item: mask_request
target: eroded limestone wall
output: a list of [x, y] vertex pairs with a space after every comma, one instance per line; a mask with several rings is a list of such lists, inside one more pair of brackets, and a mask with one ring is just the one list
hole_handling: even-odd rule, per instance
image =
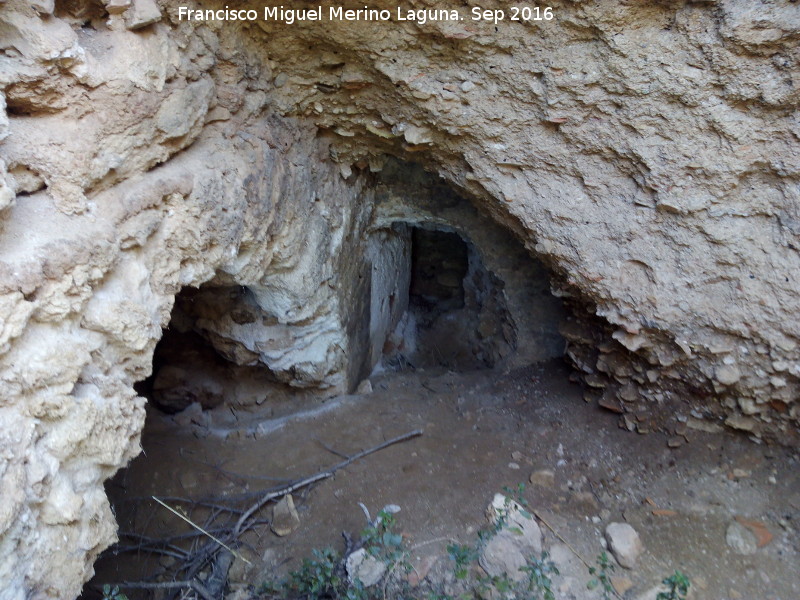
[[[800, 266], [798, 86], [800, 47], [800, 5], [787, 1], [719, 0], [706, 2], [552, 2], [555, 20], [548, 23], [472, 22], [464, 8], [465, 20], [381, 25], [374, 23], [259, 23], [268, 54], [276, 62], [273, 99], [286, 114], [307, 114], [336, 141], [336, 157], [346, 172], [356, 160], [375, 165], [384, 152], [429, 164], [465, 194], [477, 199], [547, 261], [559, 278], [558, 294], [576, 298], [610, 327], [610, 340], [643, 369], [667, 375], [658, 386], [676, 389], [675, 397], [703, 397], [691, 407], [752, 434], [796, 441], [800, 368], [800, 328], [797, 271]], [[594, 363], [581, 365], [595, 374], [602, 370]], [[645, 392], [644, 404], [656, 397]]]
[[[2, 402], [0, 508], [0, 598], [74, 597], [90, 574], [94, 557], [115, 539], [115, 524], [102, 488], [103, 481], [138, 453], [144, 401], [133, 392], [133, 384], [149, 375], [154, 347], [169, 319], [174, 296], [183, 286], [196, 286], [215, 277], [249, 287], [278, 332], [251, 330], [248, 338], [260, 359], [291, 383], [346, 389], [350, 284], [340, 281], [367, 267], [359, 260], [360, 236], [368, 215], [358, 200], [370, 196], [358, 179], [344, 180], [328, 159], [327, 142], [317, 140], [312, 125], [271, 115], [252, 68], [233, 38], [228, 47], [211, 33], [182, 37], [162, 23], [138, 32], [87, 29], [54, 17], [40, 16], [22, 1], [0, 9], [8, 119], [0, 152], [5, 169], [5, 202], [0, 239], [2, 259]], [[282, 336], [285, 343], [273, 350], [267, 343]]]
[[791, 442], [797, 431], [800, 366], [800, 255], [800, 127], [797, 116], [800, 5], [786, 0], [552, 2], [555, 20], [539, 24], [436, 21], [428, 23], [211, 23], [178, 21], [178, 6], [221, 7], [223, 2], [160, 0], [7, 0], [0, 3], [0, 352], [0, 598], [76, 596], [95, 556], [114, 539], [114, 525], [101, 482], [137, 453], [144, 410], [131, 385], [149, 374], [152, 352], [178, 290], [218, 277], [226, 284], [245, 285], [293, 341], [299, 324], [320, 352], [297, 355], [293, 343], [271, 349], [272, 366], [297, 383], [342, 386], [361, 369], [348, 353], [369, 304], [351, 311], [341, 290], [356, 290], [361, 260], [360, 232], [369, 227], [372, 183], [389, 156], [424, 164], [506, 226], [550, 265], [560, 295], [572, 299], [607, 330], [606, 343], [576, 332], [573, 343], [604, 346], [576, 359], [587, 375], [618, 369], [596, 353], [623, 357], [619, 375], [637, 395], [637, 374], [653, 398], [662, 380], [701, 393], [691, 401], [753, 433]]

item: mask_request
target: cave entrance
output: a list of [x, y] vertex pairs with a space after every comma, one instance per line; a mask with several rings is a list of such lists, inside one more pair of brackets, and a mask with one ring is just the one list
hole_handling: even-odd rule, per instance
[[[369, 339], [357, 333], [350, 336], [350, 356], [366, 356], [367, 362], [362, 372], [442, 368], [457, 371], [491, 368], [515, 354], [521, 320], [510, 315], [505, 281], [486, 267], [480, 251], [467, 236], [446, 225], [393, 223], [389, 238], [385, 232], [378, 236], [368, 261], [371, 274], [369, 325]], [[216, 278], [198, 288], [184, 288], [176, 297], [170, 322], [154, 352], [152, 375], [135, 387], [139, 393], [148, 398], [153, 407], [171, 416], [191, 408], [196, 421], [202, 411], [213, 411], [213, 418], [228, 421], [231, 414], [242, 411], [252, 419], [262, 414], [280, 416], [307, 408], [322, 399], [354, 390], [364, 375], [343, 380], [341, 389], [327, 385], [325, 379], [306, 385], [297, 375], [302, 369], [276, 361], [281, 369], [272, 369], [264, 355], [276, 356], [274, 346], [306, 343], [307, 323], [288, 326], [263, 310], [253, 289]], [[518, 285], [510, 291], [512, 299], [523, 290]], [[363, 328], [363, 320], [346, 314]], [[528, 339], [535, 333], [522, 330]]]
[[[579, 394], [566, 383], [564, 364], [544, 365], [565, 352], [558, 325], [566, 314], [560, 300], [551, 293], [548, 270], [512, 234], [451, 192], [434, 188], [426, 205], [410, 194], [386, 198], [354, 240], [352, 251], [334, 254], [327, 264], [299, 261], [295, 271], [283, 267], [252, 275], [247, 284], [222, 271], [198, 288], [185, 288], [176, 296], [170, 322], [154, 352], [152, 376], [135, 387], [149, 402], [141, 456], [106, 485], [120, 526], [122, 561], [109, 552], [97, 565], [97, 582], [124, 581], [211, 580], [218, 565], [219, 548], [151, 498], [157, 496], [233, 545], [250, 561], [235, 560], [227, 576], [228, 582], [251, 583], [272, 573], [294, 567], [316, 547], [339, 544], [342, 530], [359, 533], [365, 525], [358, 504], [395, 503], [408, 510], [411, 526], [421, 533], [429, 526], [418, 518], [431, 498], [453, 495], [453, 510], [437, 516], [439, 536], [450, 536], [484, 509], [469, 502], [514, 481], [504, 478], [509, 453], [526, 444], [530, 432], [519, 429], [507, 453], [495, 449], [514, 428], [508, 406], [523, 407], [532, 423], [534, 410], [551, 410], [551, 404], [526, 401], [546, 397], [542, 382], [550, 372], [556, 394]], [[386, 440], [416, 429], [427, 431], [419, 445], [391, 449], [347, 471], [352, 483], [333, 480], [293, 492], [299, 523], [289, 542], [275, 533], [276, 514], [268, 504], [254, 512], [246, 530], [236, 537], [237, 523], [259, 493], [304, 478]], [[322, 235], [319, 247], [300, 235], [303, 257], [324, 255], [331, 238]], [[151, 588], [123, 590], [131, 598], [168, 598], [174, 592]], [[468, 482], [459, 472], [470, 469]]]
[[506, 306], [502, 280], [486, 269], [477, 250], [471, 242], [450, 227], [417, 225], [408, 227], [410, 253], [407, 296], [404, 300], [408, 307], [394, 331], [388, 335], [384, 347], [383, 365], [396, 368], [430, 368], [443, 367], [458, 371], [493, 367], [516, 348], [516, 331]]
[[[178, 424], [207, 424], [214, 421], [221, 428], [217, 435], [225, 437], [237, 423], [246, 423], [261, 416], [278, 418], [303, 409], [310, 400], [327, 395], [324, 391], [288, 384], [286, 374], [272, 370], [264, 363], [251, 338], [270, 329], [284, 331], [276, 319], [264, 313], [250, 288], [239, 285], [230, 285], [223, 281], [214, 280], [197, 288], [186, 287], [176, 295], [170, 322], [154, 350], [152, 375], [135, 386], [138, 393], [148, 399], [152, 408], [169, 416], [186, 412], [177, 418]], [[249, 426], [240, 431], [239, 435], [253, 435], [253, 428]]]

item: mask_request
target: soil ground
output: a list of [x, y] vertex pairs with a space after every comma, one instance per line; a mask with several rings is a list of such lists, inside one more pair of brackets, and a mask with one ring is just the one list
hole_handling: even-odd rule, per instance
[[[451, 568], [444, 547], [452, 540], [474, 544], [478, 530], [487, 526], [485, 512], [495, 493], [524, 481], [524, 498], [575, 550], [591, 562], [602, 550], [603, 531], [610, 522], [628, 522], [638, 531], [645, 548], [634, 570], [617, 569], [616, 575], [628, 578], [632, 585], [621, 598], [655, 598], [654, 586], [678, 568], [692, 580], [690, 599], [703, 600], [797, 600], [800, 596], [800, 474], [797, 450], [758, 445], [739, 435], [688, 430], [682, 446], [669, 448], [667, 436], [657, 433], [642, 435], [620, 429], [617, 416], [583, 401], [582, 389], [568, 381], [568, 369], [559, 360], [508, 372], [483, 370], [465, 373], [421, 370], [378, 374], [371, 378], [373, 392], [309, 404], [276, 403], [267, 419], [223, 408], [212, 411], [209, 427], [177, 427], [173, 418], [152, 410], [142, 439], [144, 453], [107, 486], [123, 531], [165, 532], [176, 525], [176, 519], [155, 504], [136, 499], [152, 495], [196, 498], [258, 489], [319, 472], [342, 460], [334, 451], [348, 456], [419, 427], [424, 434], [370, 455], [294, 495], [301, 525], [287, 537], [276, 537], [266, 524], [244, 537], [250, 548], [241, 551], [254, 565], [235, 560], [229, 581], [256, 584], [285, 575], [315, 548], [330, 546], [343, 551], [342, 530], [358, 535], [366, 523], [359, 501], [374, 515], [387, 503], [401, 506], [397, 519], [418, 572], [442, 573]], [[169, 557], [156, 560], [147, 553], [106, 554], [98, 563], [94, 583], [140, 579], [169, 563]], [[544, 525], [545, 547], [558, 557], [562, 575], [553, 579], [557, 598], [596, 598], [584, 587], [588, 574]], [[758, 522], [763, 546], [748, 555], [737, 554], [726, 542], [726, 531], [736, 517]], [[554, 472], [552, 483], [529, 484], [529, 476], [540, 469]], [[124, 589], [130, 599], [147, 597]], [[267, 521], [272, 509], [261, 510]]]

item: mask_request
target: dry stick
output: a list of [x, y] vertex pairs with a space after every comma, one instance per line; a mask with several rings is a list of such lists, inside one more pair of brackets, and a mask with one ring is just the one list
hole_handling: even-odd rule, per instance
[[167, 549], [155, 547], [151, 547], [141, 544], [137, 546], [118, 547], [113, 550], [117, 553], [138, 552], [144, 550], [156, 554], [173, 557], [179, 560], [186, 560], [188, 555], [184, 552], [175, 552]]
[[242, 530], [242, 526], [247, 519], [267, 502], [278, 497], [291, 493], [297, 489], [333, 475], [333, 471], [320, 473], [274, 492], [267, 493], [259, 501], [254, 504], [246, 511], [242, 515], [239, 519], [234, 529], [234, 539], [238, 538]]
[[124, 582], [117, 584], [110, 584], [108, 585], [117, 586], [122, 588], [149, 589], [177, 589], [187, 587], [193, 590], [205, 600], [216, 600], [201, 583], [193, 580], [191, 581], [167, 582], [150, 583], [142, 582]]
[[156, 496], [152, 496], [153, 499], [177, 516], [188, 523], [211, 539], [231, 552], [231, 553], [239, 558], [249, 565], [253, 564], [251, 562], [229, 547], [213, 535], [196, 524], [187, 517], [160, 500]]
[[[186, 551], [182, 548], [169, 543], [174, 541], [191, 539], [206, 535], [198, 531], [194, 530], [181, 534], [174, 535], [163, 538], [153, 538], [130, 532], [120, 532], [119, 537], [128, 537], [139, 541], [138, 547], [131, 547], [130, 550], [134, 550], [138, 548], [162, 547], [168, 549]], [[215, 528], [205, 528], [209, 533], [220, 534], [230, 531], [231, 527], [217, 527]], [[250, 525], [261, 525], [270, 523], [268, 519], [264, 519], [255, 522]], [[126, 547], [125, 551], [129, 551]]]
[[425, 546], [435, 543], [446, 541], [448, 541], [454, 544], [459, 544], [458, 540], [451, 537], [443, 536], [415, 544], [408, 551], [412, 551]]
[[324, 449], [333, 454], [341, 458], [348, 459], [348, 456], [334, 449], [317, 438], [314, 438], [314, 441], [321, 445]]
[[[578, 552], [568, 541], [561, 536], [557, 530], [544, 519], [538, 511], [532, 510], [533, 514], [562, 542], [566, 545], [571, 552], [591, 571], [593, 568]], [[612, 590], [614, 594], [617, 598], [623, 598], [614, 590]]]
[[391, 439], [370, 449], [360, 452], [335, 465], [329, 469], [278, 490], [267, 493], [258, 501], [249, 508], [239, 519], [234, 529], [234, 539], [238, 538], [241, 532], [243, 524], [254, 512], [258, 510], [267, 502], [278, 497], [283, 496], [317, 481], [330, 477], [337, 471], [362, 458], [390, 446], [413, 438], [422, 435], [423, 431], [418, 429], [405, 434]]
[[570, 551], [588, 568], [593, 568], [577, 551], [570, 543], [559, 534], [557, 530], [544, 519], [539, 512], [534, 510], [532, 511], [537, 518], [546, 526], [550, 529], [557, 538], [567, 546]]

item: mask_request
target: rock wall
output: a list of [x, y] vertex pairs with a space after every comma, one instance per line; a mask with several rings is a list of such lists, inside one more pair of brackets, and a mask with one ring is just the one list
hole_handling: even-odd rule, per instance
[[[353, 160], [378, 164], [384, 152], [431, 165], [463, 194], [478, 199], [495, 218], [514, 230], [557, 273], [559, 294], [575, 298], [609, 327], [609, 347], [656, 374], [676, 398], [702, 397], [695, 411], [751, 433], [797, 443], [800, 325], [796, 273], [800, 267], [797, 109], [800, 7], [791, 1], [722, 0], [714, 2], [656, 2], [643, 6], [625, 2], [553, 2], [554, 21], [537, 23], [471, 21], [464, 8], [465, 21], [404, 22], [392, 28], [371, 22], [258, 23], [269, 55], [276, 63], [273, 98], [285, 114], [307, 114], [336, 141], [336, 157], [347, 171]], [[582, 363], [583, 370], [598, 373], [597, 363]], [[644, 403], [658, 398], [642, 389]]]
[[[114, 523], [101, 483], [136, 454], [145, 411], [132, 386], [149, 375], [153, 350], [180, 288], [210, 281], [248, 287], [263, 319], [256, 338], [230, 324], [216, 332], [293, 383], [345, 389], [371, 362], [368, 234], [387, 157], [421, 163], [515, 234], [553, 270], [556, 289], [594, 333], [566, 335], [587, 353], [571, 353], [586, 375], [607, 374], [648, 403], [664, 390], [754, 434], [796, 444], [800, 379], [800, 239], [800, 123], [797, 119], [800, 6], [787, 0], [668, 1], [650, 3], [553, 1], [553, 22], [473, 22], [462, 4], [463, 21], [240, 23], [179, 20], [178, 6], [221, 8], [224, 2], [161, 0], [7, 0], [0, 3], [0, 320], [0, 498], [0, 599], [74, 597], [91, 572], [93, 558], [114, 539]], [[621, 357], [615, 367], [598, 353]]]

